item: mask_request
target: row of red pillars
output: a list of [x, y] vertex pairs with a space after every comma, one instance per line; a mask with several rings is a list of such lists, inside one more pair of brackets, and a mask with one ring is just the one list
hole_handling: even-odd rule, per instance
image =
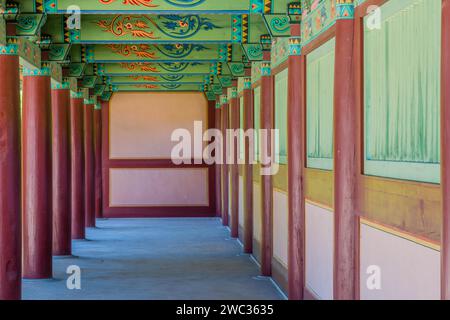
[[[357, 133], [356, 109], [353, 84], [354, 19], [337, 19], [336, 24], [336, 70], [334, 106], [335, 122], [334, 134], [335, 138], [335, 189], [335, 211], [334, 290], [334, 299], [358, 299], [357, 244], [357, 225], [355, 184], [357, 175], [356, 155]], [[305, 148], [305, 87], [301, 75], [305, 73], [305, 58], [299, 45], [297, 50], [290, 52], [288, 60], [288, 152], [289, 156], [288, 169], [289, 216], [288, 267], [288, 298], [294, 300], [301, 300], [305, 298], [305, 195], [304, 184]], [[260, 257], [262, 276], [272, 276], [273, 233], [272, 190], [273, 184], [271, 175], [261, 176], [261, 219], [262, 223]], [[228, 179], [229, 172], [236, 173], [238, 169], [237, 165], [224, 164], [217, 167], [223, 174], [218, 176], [221, 180], [222, 191], [217, 214], [223, 217], [223, 225], [230, 225], [233, 237], [237, 237], [238, 222], [236, 201], [230, 200], [232, 205], [229, 209], [229, 197], [238, 199], [236, 179]], [[245, 253], [252, 253], [253, 214], [252, 191], [253, 170], [249, 162], [249, 146], [246, 140], [245, 150], [246, 164], [243, 168], [245, 189], [244, 200], [244, 229], [243, 244]], [[260, 102], [260, 128], [269, 130], [274, 128], [274, 78], [268, 70], [262, 73], [260, 84], [261, 91]], [[229, 120], [230, 110], [232, 115], [240, 111], [233, 99], [224, 100], [224, 95], [218, 104], [219, 108], [216, 115], [222, 118], [220, 130], [224, 132], [228, 128], [236, 128], [237, 124], [234, 116]], [[253, 128], [253, 92], [250, 84], [244, 87], [244, 130]], [[291, 24], [291, 40], [300, 43], [301, 33], [300, 24]], [[260, 146], [262, 154], [269, 154], [271, 138]], [[270, 52], [264, 52], [263, 65], [270, 70]], [[228, 212], [233, 219], [228, 221]], [[232, 193], [228, 192], [230, 182]], [[449, 0], [443, 0], [448, 4]]]
[[[24, 66], [23, 83], [23, 96], [22, 111], [20, 104], [20, 71], [16, 45], [5, 46], [5, 52], [0, 53], [0, 300], [21, 299], [21, 279], [46, 279], [52, 277], [52, 256], [70, 256], [72, 252], [72, 239], [85, 239], [85, 227], [95, 227], [95, 217], [102, 217], [101, 200], [101, 111], [96, 109], [78, 94], [71, 95], [70, 89], [64, 84], [52, 87], [48, 69], [28, 71]], [[102, 107], [108, 107], [108, 102], [102, 102]]]
[[[356, 189], [359, 166], [357, 156], [357, 108], [354, 85], [355, 43], [355, 24], [359, 22], [351, 18], [344, 18], [336, 20], [335, 33], [336, 44], [334, 114], [335, 157], [334, 162], [334, 215], [335, 219], [334, 234], [335, 238], [334, 257], [334, 299], [343, 300], [359, 299], [358, 232], [358, 222], [357, 209], [358, 195]], [[305, 106], [305, 87], [301, 75], [305, 73], [305, 56], [299, 51], [295, 54], [290, 54], [288, 62], [288, 133], [289, 219], [288, 278], [288, 299], [300, 300], [305, 298], [305, 204], [304, 175], [305, 148], [304, 141], [306, 107]], [[441, 299], [450, 300], [450, 150], [449, 146], [450, 142], [450, 0], [442, 0], [441, 91], [441, 143], [442, 229], [441, 252]], [[262, 223], [261, 274], [271, 275], [272, 233], [271, 184], [270, 177], [264, 177], [262, 181]], [[245, 142], [246, 165], [244, 165], [244, 183], [246, 191], [244, 198], [244, 216], [246, 228], [243, 239], [245, 253], [252, 253], [252, 167], [248, 164], [249, 154], [249, 144]], [[266, 75], [261, 78], [261, 128], [268, 129], [273, 127], [273, 79]], [[218, 199], [217, 215], [222, 216], [224, 225], [228, 225], [228, 198], [228, 172], [232, 170], [232, 165], [224, 164], [216, 168], [223, 173], [217, 176], [221, 181], [216, 184], [222, 187], [222, 192]], [[253, 128], [253, 103], [251, 86], [246, 86], [244, 90], [244, 130]], [[216, 115], [222, 131], [236, 125], [228, 121], [230, 104], [223, 100], [218, 103]], [[301, 34], [299, 25], [291, 25], [291, 37], [300, 39]], [[231, 219], [231, 230], [236, 229], [237, 220]], [[338, 4], [344, 4], [345, 0], [340, 0]], [[238, 210], [233, 206], [230, 211]], [[231, 189], [238, 189], [234, 184]], [[231, 216], [237, 215], [232, 211]]]

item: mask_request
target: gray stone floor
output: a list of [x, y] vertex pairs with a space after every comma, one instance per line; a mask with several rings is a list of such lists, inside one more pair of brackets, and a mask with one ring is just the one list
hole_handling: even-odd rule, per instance
[[[23, 280], [23, 299], [115, 299], [141, 299], [160, 300], [183, 299], [192, 300], [201, 299], [224, 300], [234, 299], [241, 300], [255, 299], [259, 300], [284, 298], [269, 280], [258, 278], [258, 269], [249, 256], [240, 254], [241, 248], [237, 241], [230, 239], [228, 230], [222, 226], [219, 219], [110, 219], [97, 221], [97, 228], [89, 229], [87, 233], [87, 241], [73, 241], [73, 251], [74, 257], [54, 258], [54, 280]], [[67, 266], [76, 265], [81, 268], [81, 290], [68, 290], [65, 282], [69, 276], [66, 272]]]

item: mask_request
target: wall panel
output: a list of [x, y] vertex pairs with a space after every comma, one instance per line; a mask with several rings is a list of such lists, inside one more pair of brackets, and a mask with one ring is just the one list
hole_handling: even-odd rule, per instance
[[208, 168], [153, 168], [147, 169], [143, 168], [123, 169], [116, 168], [110, 170], [110, 207], [135, 207], [158, 206], [209, 206], [208, 183]]
[[261, 216], [262, 212], [261, 203], [261, 184], [259, 183], [254, 183], [253, 186], [254, 193], [253, 194], [253, 225], [254, 239], [258, 241], [259, 243], [261, 240], [262, 223], [261, 221], [262, 217]]
[[306, 283], [307, 289], [319, 299], [324, 300], [329, 300], [333, 299], [333, 263], [334, 241], [334, 220], [332, 212], [309, 203], [306, 203], [305, 221], [306, 229], [306, 246], [305, 250], [306, 274]]
[[273, 195], [273, 257], [279, 261], [285, 268], [287, 268], [288, 260], [288, 197], [287, 193], [274, 190]]
[[[195, 217], [213, 216], [215, 208], [215, 167], [208, 165], [197, 156], [200, 161], [194, 161], [193, 149], [195, 144], [194, 121], [201, 121], [203, 131], [215, 123], [214, 119], [215, 111], [212, 101], [208, 102], [202, 93], [143, 93], [122, 92], [113, 94], [109, 107], [102, 109], [102, 128], [103, 195], [104, 217]], [[171, 155], [173, 147], [179, 142], [171, 142], [172, 132], [177, 129], [182, 129], [187, 135], [187, 145], [192, 145], [183, 156], [187, 162], [180, 165], [173, 162]], [[201, 138], [204, 132], [199, 130], [196, 135]], [[205, 146], [206, 142], [200, 142], [199, 147]], [[196, 149], [202, 152], [202, 147]]]
[[203, 95], [196, 93], [116, 93], [110, 101], [110, 159], [170, 159], [172, 149], [177, 143], [170, 140], [173, 131], [180, 128], [188, 130], [193, 138], [194, 134], [194, 121], [202, 121], [205, 130], [208, 126], [208, 107]]
[[[440, 252], [421, 242], [420, 240], [416, 242], [401, 236], [401, 234], [396, 235], [367, 224], [361, 223], [361, 230], [361, 299], [409, 299], [413, 300], [432, 299], [440, 299]], [[376, 289], [370, 290], [367, 284], [369, 277], [368, 270], [369, 266], [375, 266], [380, 269], [381, 282], [381, 286], [380, 290]]]

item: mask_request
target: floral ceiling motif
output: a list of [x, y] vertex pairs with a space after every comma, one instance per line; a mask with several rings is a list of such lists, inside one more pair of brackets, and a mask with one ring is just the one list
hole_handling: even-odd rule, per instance
[[209, 18], [196, 15], [159, 15], [154, 18], [148, 15], [116, 15], [111, 18], [103, 19], [96, 21], [95, 24], [103, 30], [117, 37], [130, 36], [137, 38], [159, 39], [155, 35], [155, 29], [167, 36], [171, 38], [182, 39], [190, 38], [200, 31], [212, 31], [221, 27], [211, 22]]

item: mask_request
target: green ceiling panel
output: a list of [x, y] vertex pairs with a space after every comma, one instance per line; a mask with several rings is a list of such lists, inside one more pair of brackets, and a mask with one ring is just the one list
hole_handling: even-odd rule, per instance
[[[267, 42], [274, 40], [272, 50], [272, 67], [277, 67], [287, 59], [287, 40], [290, 35], [290, 25], [286, 7], [293, 0], [76, 0], [17, 0], [9, 2], [12, 6], [5, 15], [0, 14], [0, 44], [7, 43], [6, 33], [7, 23], [15, 23], [18, 31], [11, 36], [18, 39], [19, 56], [37, 68], [43, 63], [51, 65], [52, 77], [61, 81], [63, 76], [71, 80], [71, 90], [76, 91], [79, 85], [94, 90], [95, 96], [109, 98], [111, 90], [154, 91], [205, 91], [212, 100], [236, 80], [245, 76], [246, 67], [253, 63], [253, 82], [260, 78], [260, 63], [263, 58], [261, 38], [266, 37]], [[335, 13], [334, 0], [303, 0], [304, 15], [302, 21], [302, 45], [314, 39], [334, 23]], [[0, 7], [5, 4], [6, 0], [0, 0]], [[90, 98], [88, 91], [84, 90], [86, 98]]]
[[271, 3], [271, 13], [278, 14], [286, 14], [288, 5], [290, 3], [295, 1], [292, 0], [272, 0]]
[[51, 36], [53, 44], [54, 43], [65, 43], [65, 29], [64, 27], [65, 19], [63, 15], [49, 15], [45, 24], [42, 29], [42, 32]]
[[[125, 13], [142, 12], [156, 14], [164, 12], [168, 13], [193, 12], [231, 14], [240, 13], [247, 13], [251, 11], [262, 10], [262, 0], [241, 0], [243, 1], [230, 0], [226, 1], [222, 0], [134, 0], [130, 1], [116, 0], [79, 0], [75, 3], [80, 9], [82, 13], [101, 13], [118, 12]], [[44, 0], [46, 13], [66, 13], [69, 8], [74, 5], [74, 0]]]
[[194, 75], [198, 74], [203, 75], [211, 73], [212, 65], [209, 63], [186, 63], [182, 62], [162, 63], [139, 62], [139, 63], [132, 62], [126, 63], [116, 63], [98, 64], [98, 73], [101, 75], [125, 75], [130, 74], [137, 75], [160, 74], [179, 74]]
[[120, 91], [204, 91], [204, 85], [192, 84], [173, 84], [167, 83], [169, 84], [145, 84], [123, 85], [113, 85], [112, 88], [113, 92]]
[[36, 5], [35, 0], [18, 0], [19, 4], [20, 12], [32, 13], [36, 12]]
[[106, 15], [102, 16], [88, 15], [81, 20], [81, 28], [78, 30], [70, 30], [70, 37], [69, 38], [72, 43], [88, 43], [86, 44], [98, 43], [177, 43], [181, 42], [186, 43], [223, 43], [240, 42], [242, 38], [242, 17], [238, 15], [158, 15], [154, 16], [150, 15]]
[[250, 15], [249, 16], [249, 26], [248, 43], [258, 43], [260, 42], [260, 38], [261, 36], [269, 33], [269, 31], [266, 26], [265, 23], [264, 19], [262, 15], [254, 14]]
[[197, 75], [183, 75], [138, 75], [118, 76], [108, 77], [107, 83], [112, 85], [117, 84], [139, 84], [144, 83], [148, 84], [167, 83], [174, 83], [199, 84], [197, 85], [205, 84], [207, 76]]
[[207, 62], [222, 61], [226, 60], [226, 49], [221, 45], [182, 44], [182, 45], [169, 44], [165, 45], [159, 45], [137, 44], [133, 45], [117, 44], [109, 45], [88, 45], [86, 51], [86, 58], [88, 63], [129, 62], [177, 62], [181, 60], [187, 62]]

